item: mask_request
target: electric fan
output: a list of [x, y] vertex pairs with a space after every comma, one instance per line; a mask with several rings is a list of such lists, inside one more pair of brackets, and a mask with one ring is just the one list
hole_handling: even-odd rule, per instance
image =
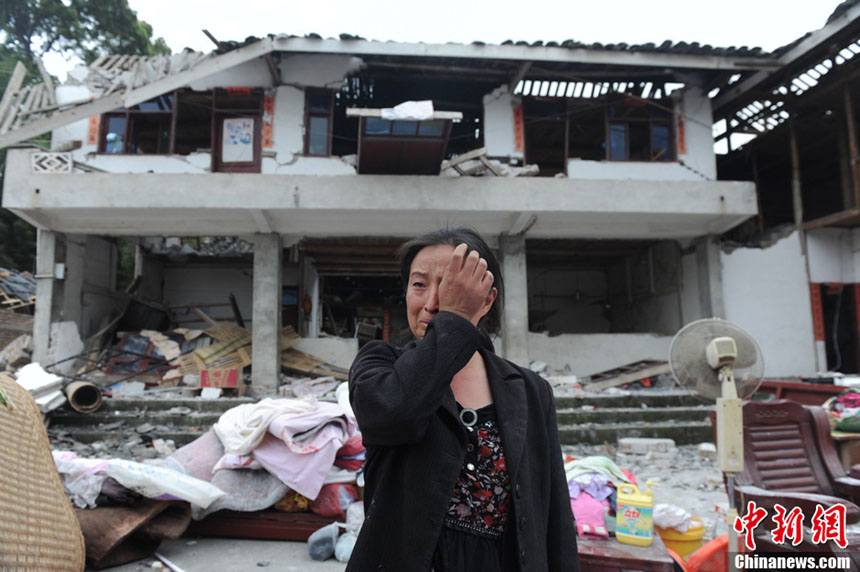
[[[738, 540], [731, 528], [737, 515], [734, 497], [735, 475], [743, 471], [744, 463], [742, 399], [752, 396], [760, 384], [764, 369], [763, 358], [759, 347], [753, 337], [737, 325], [717, 318], [695, 321], [683, 327], [672, 340], [669, 355], [669, 364], [676, 381], [683, 387], [706, 399], [716, 399], [716, 443], [719, 467], [726, 477], [729, 501], [727, 520], [729, 524], [729, 553], [738, 553]], [[729, 564], [734, 570], [734, 561]]]

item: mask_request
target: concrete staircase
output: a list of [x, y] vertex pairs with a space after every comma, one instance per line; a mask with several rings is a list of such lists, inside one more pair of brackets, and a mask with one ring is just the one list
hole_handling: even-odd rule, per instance
[[[614, 445], [620, 437], [654, 437], [671, 438], [678, 444], [692, 444], [713, 440], [708, 413], [713, 407], [682, 391], [644, 390], [639, 392], [581, 397], [557, 397], [556, 402], [561, 444], [573, 445], [582, 443], [599, 444], [606, 442]], [[86, 415], [63, 408], [52, 413], [49, 431], [53, 436], [61, 435], [82, 443], [125, 439], [130, 435], [146, 435], [153, 438], [170, 439], [179, 447], [192, 441], [207, 431], [224, 411], [243, 403], [254, 402], [249, 398], [224, 398], [209, 400], [197, 398], [149, 398], [145, 399], [105, 399], [97, 412]]]
[[557, 416], [561, 443], [565, 445], [610, 443], [615, 444], [620, 437], [636, 437], [671, 438], [679, 445], [713, 441], [709, 412], [714, 408], [695, 396], [683, 391], [644, 390], [606, 395], [593, 395], [585, 397], [556, 397]]
[[227, 398], [211, 399], [189, 398], [173, 398], [123, 399], [103, 399], [100, 410], [90, 414], [81, 414], [69, 409], [63, 408], [52, 413], [49, 434], [65, 433], [71, 438], [82, 443], [117, 439], [130, 432], [148, 435], [154, 438], [171, 439], [180, 447], [196, 439], [206, 432], [226, 410], [241, 404], [255, 402], [250, 398]]

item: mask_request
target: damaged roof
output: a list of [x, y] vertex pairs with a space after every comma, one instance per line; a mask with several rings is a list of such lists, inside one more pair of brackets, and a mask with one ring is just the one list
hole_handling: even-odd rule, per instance
[[266, 59], [275, 85], [280, 81], [276, 59], [285, 54], [336, 54], [360, 57], [368, 70], [387, 66], [467, 74], [471, 77], [494, 78], [513, 87], [525, 78], [543, 80], [561, 77], [577, 80], [587, 77], [618, 78], [631, 72], [657, 76], [688, 71], [704, 74], [711, 87], [718, 86], [717, 107], [748, 80], [771, 76], [798, 50], [832, 36], [830, 29], [857, 31], [857, 0], [847, 0], [835, 10], [824, 27], [770, 54], [757, 47], [715, 47], [697, 43], [665, 41], [659, 44], [585, 43], [573, 40], [528, 42], [509, 40], [496, 45], [477, 41], [467, 44], [438, 44], [371, 41], [351, 34], [325, 39], [316, 34], [300, 36], [282, 34], [247, 38], [242, 42], [214, 40], [218, 47], [209, 54], [187, 50], [168, 56], [103, 56], [88, 67], [72, 71], [66, 84], [84, 84], [91, 93], [80, 100], [58, 103], [48, 73], [42, 73], [45, 83], [23, 87], [24, 67], [16, 66], [0, 104], [0, 148], [9, 146], [75, 121], [122, 107], [129, 107], [190, 84], [197, 80], [259, 58]]
[[858, 60], [854, 56], [860, 53], [860, 0], [845, 0], [834, 11], [821, 29], [811, 32], [774, 51], [772, 55], [779, 64], [777, 68], [733, 75], [720, 84], [714, 84], [711, 96], [713, 100], [714, 121], [726, 120], [728, 129], [717, 135], [717, 140], [727, 137], [733, 132], [757, 135], [772, 131], [790, 118], [792, 111], [804, 100], [828, 89], [849, 76]]

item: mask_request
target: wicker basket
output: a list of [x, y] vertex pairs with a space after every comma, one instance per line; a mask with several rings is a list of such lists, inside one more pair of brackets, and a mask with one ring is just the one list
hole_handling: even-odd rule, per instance
[[49, 441], [37, 406], [28, 393], [6, 374], [0, 374], [0, 385], [15, 407], [10, 409], [0, 403], [0, 531], [0, 570], [57, 572], [64, 571], [83, 571], [85, 562], [85, 550], [83, 536], [53, 460]]

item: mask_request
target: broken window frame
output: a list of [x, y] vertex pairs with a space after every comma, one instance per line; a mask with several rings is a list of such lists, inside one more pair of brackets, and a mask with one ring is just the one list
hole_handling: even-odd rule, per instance
[[[611, 117], [611, 110], [613, 106], [626, 105], [625, 101], [608, 101], [605, 107], [606, 125], [605, 138], [606, 160], [614, 162], [628, 162], [667, 163], [677, 161], [673, 114], [660, 110], [669, 114], [665, 117], [655, 116], [653, 105], [645, 101], [642, 107], [648, 111], [647, 117]], [[631, 126], [639, 126], [647, 125], [647, 158], [631, 158]], [[654, 145], [655, 127], [665, 127], [667, 131], [668, 152], [662, 158], [655, 158], [655, 149]], [[624, 126], [624, 152], [622, 158], [614, 158], [613, 153], [613, 129], [617, 126]]]
[[[123, 108], [103, 114], [100, 119], [98, 153], [110, 155], [164, 155], [173, 153], [173, 146], [175, 122], [175, 113], [177, 101], [177, 94], [174, 90], [137, 105], [129, 109]], [[161, 140], [158, 144], [159, 152], [150, 153], [129, 149], [134, 136], [134, 124], [135, 120], [154, 116], [166, 117], [168, 123], [167, 148], [161, 152]], [[111, 118], [123, 118], [124, 123], [122, 151], [108, 151], [107, 136]], [[170, 97], [170, 110], [147, 110], [138, 108], [143, 105], [165, 97]]]
[[[334, 109], [335, 105], [334, 98], [334, 90], [323, 88], [306, 88], [305, 92], [304, 139], [304, 146], [303, 153], [305, 156], [326, 157], [330, 157], [332, 150], [332, 136], [334, 117]], [[324, 154], [312, 152], [311, 136], [312, 138], [311, 122], [314, 117], [319, 118], [325, 118], [327, 122], [326, 131], [326, 149]], [[328, 100], [328, 107], [327, 111], [317, 111], [312, 108], [312, 98], [319, 95], [327, 96]]]

